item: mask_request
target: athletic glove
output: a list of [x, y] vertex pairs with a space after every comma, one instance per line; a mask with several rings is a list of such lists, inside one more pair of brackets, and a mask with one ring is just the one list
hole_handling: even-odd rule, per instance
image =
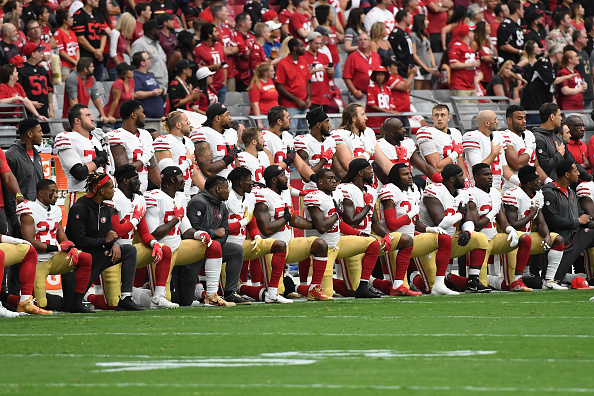
[[236, 159], [238, 155], [241, 151], [237, 146], [233, 145], [233, 146], [226, 144], [226, 150], [227, 154], [222, 159], [227, 166], [229, 165]]
[[468, 211], [468, 209], [467, 204], [460, 202], [458, 206], [457, 212], [461, 214], [463, 218], [464, 217], [465, 217]]
[[411, 207], [407, 213], [407, 217], [411, 220], [416, 216], [419, 214], [420, 208], [418, 204], [415, 203], [411, 205]]
[[163, 257], [163, 253], [161, 245], [157, 242], [153, 245], [152, 254], [152, 256], [155, 257], [154, 263], [157, 264], [161, 261]]
[[335, 209], [335, 212], [338, 214], [339, 218], [342, 217], [343, 211], [342, 213], [342, 209], [339, 203], [335, 200], [333, 200]]
[[458, 234], [458, 245], [462, 247], [466, 246], [470, 241], [471, 237], [471, 232], [469, 231], [462, 231], [462, 232]]
[[379, 249], [383, 252], [388, 252], [390, 251], [392, 247], [393, 237], [392, 238], [390, 234], [387, 234], [380, 242], [381, 249]]
[[517, 232], [512, 226], [508, 226], [505, 231], [509, 234], [507, 239], [510, 243], [510, 247], [512, 247], [512, 248], [517, 246], [519, 242], [519, 237]]
[[322, 159], [326, 159], [328, 163], [329, 162], [332, 160], [333, 154], [332, 148], [329, 148], [324, 151], [322, 151], [321, 156]]
[[69, 252], [75, 245], [73, 242], [69, 241], [63, 241], [65, 242], [61, 242], [58, 246], [58, 251], [61, 252]]
[[185, 214], [184, 208], [175, 206], [173, 212], [174, 217], [178, 219], [180, 221], [182, 220]]
[[261, 251], [262, 243], [262, 238], [260, 235], [256, 235], [251, 243], [252, 247], [252, 252], [256, 254], [257, 254]]
[[100, 150], [99, 149], [95, 147], [95, 152], [96, 156], [95, 157], [92, 161], [96, 164], [97, 168], [101, 168], [102, 167], [108, 163], [108, 156], [107, 152]]
[[144, 207], [143, 206], [135, 205], [131, 221], [131, 222], [135, 228], [143, 217], [146, 211]]
[[289, 208], [290, 207], [285, 207], [285, 209], [282, 216], [285, 220], [287, 224], [288, 223], [290, 222], [292, 218], [292, 214]]
[[311, 192], [317, 191], [317, 189], [304, 189], [306, 190], [301, 190], [298, 195], [301, 197], [305, 196]]
[[429, 233], [443, 234], [447, 234], [447, 232], [442, 228], [438, 226], [434, 227], [426, 227], [426, 232]]
[[77, 249], [71, 247], [70, 250], [67, 255], [67, 258], [70, 258], [70, 262], [69, 266], [76, 266], [78, 263], [78, 259], [79, 257]]
[[194, 234], [194, 239], [199, 240], [208, 247], [210, 247], [212, 243], [212, 241], [209, 234], [207, 232], [203, 231], [196, 231]]
[[364, 193], [363, 196], [365, 205], [373, 208], [374, 204], [374, 202], [373, 195], [369, 193]]
[[286, 157], [283, 161], [287, 166], [287, 167], [291, 165], [294, 161], [296, 157], [296, 151], [295, 149], [288, 146], [287, 145], [287, 150]]

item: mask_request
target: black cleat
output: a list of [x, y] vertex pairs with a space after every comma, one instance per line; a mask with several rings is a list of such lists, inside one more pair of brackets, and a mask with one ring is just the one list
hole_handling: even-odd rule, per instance
[[359, 286], [355, 292], [355, 298], [381, 298], [381, 295], [378, 293], [376, 293], [369, 289], [367, 282], [360, 282]]
[[69, 312], [74, 313], [95, 313], [95, 310], [92, 309], [81, 303], [74, 303], [71, 307]]
[[131, 296], [128, 296], [123, 299], [120, 299], [120, 300], [116, 308], [116, 311], [144, 311], [144, 308], [140, 307], [133, 302]]
[[468, 280], [466, 286], [465, 292], [468, 293], [490, 293], [491, 289], [483, 285], [480, 281], [478, 276], [471, 276]]
[[250, 301], [242, 297], [235, 292], [229, 294], [224, 296], [224, 300], [228, 302], [232, 302], [236, 304], [237, 305], [251, 305]]

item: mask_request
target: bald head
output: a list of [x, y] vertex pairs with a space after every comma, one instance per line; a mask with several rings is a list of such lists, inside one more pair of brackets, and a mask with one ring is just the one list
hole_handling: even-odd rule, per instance
[[493, 111], [489, 110], [483, 110], [477, 114], [476, 121], [477, 119], [478, 130], [482, 132], [490, 135], [491, 132], [497, 130], [498, 124], [497, 116]]
[[[0, 31], [0, 35], [4, 38], [11, 38], [15, 35], [17, 30], [15, 26], [13, 24], [9, 23], [4, 23], [1, 28]], [[7, 41], [8, 43], [8, 40], [4, 40]]]
[[403, 140], [405, 131], [401, 120], [392, 116], [391, 118], [386, 119], [380, 128], [380, 133], [389, 143], [394, 144], [398, 142]]

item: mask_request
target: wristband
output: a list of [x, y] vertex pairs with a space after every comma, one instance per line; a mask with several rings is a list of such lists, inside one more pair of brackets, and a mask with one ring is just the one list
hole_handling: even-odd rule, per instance
[[130, 222], [134, 227], [135, 228], [136, 228], [140, 220], [136, 218], [132, 218], [134, 219], [130, 220]]
[[46, 251], [47, 253], [54, 252], [58, 252], [58, 247], [54, 245], [46, 244]]
[[369, 161], [369, 160], [371, 157], [371, 155], [366, 151], [364, 152], [363, 152], [362, 156], [366, 158], [365, 159]]
[[154, 247], [154, 246], [157, 242], [158, 241], [154, 239], [149, 242], [150, 247]]
[[23, 194], [19, 192], [20, 193], [16, 193], [15, 196], [15, 197], [19, 198], [17, 197], [23, 197]]
[[448, 158], [449, 156], [452, 160], [452, 163], [455, 164], [459, 156], [458, 152], [455, 151], [451, 151], [449, 155], [448, 153]]
[[229, 155], [225, 155], [222, 160], [225, 164], [227, 166], [229, 166], [233, 161], [233, 156]]

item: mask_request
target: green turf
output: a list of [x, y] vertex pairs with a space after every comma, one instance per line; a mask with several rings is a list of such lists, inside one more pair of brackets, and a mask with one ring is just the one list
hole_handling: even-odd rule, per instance
[[[291, 305], [256, 305], [228, 308], [187, 308], [174, 311], [152, 310], [138, 313], [100, 312], [90, 315], [59, 314], [43, 317], [23, 317], [1, 320], [0, 352], [1, 356], [0, 393], [48, 395], [102, 394], [107, 395], [163, 394], [244, 395], [357, 395], [402, 393], [436, 395], [483, 393], [495, 394], [526, 393], [594, 393], [593, 369], [594, 357], [594, 303], [588, 301], [594, 291], [578, 291], [519, 293], [499, 293], [448, 297], [386, 298], [365, 301], [350, 299], [311, 303], [297, 302]], [[107, 371], [135, 367], [137, 371]]]

